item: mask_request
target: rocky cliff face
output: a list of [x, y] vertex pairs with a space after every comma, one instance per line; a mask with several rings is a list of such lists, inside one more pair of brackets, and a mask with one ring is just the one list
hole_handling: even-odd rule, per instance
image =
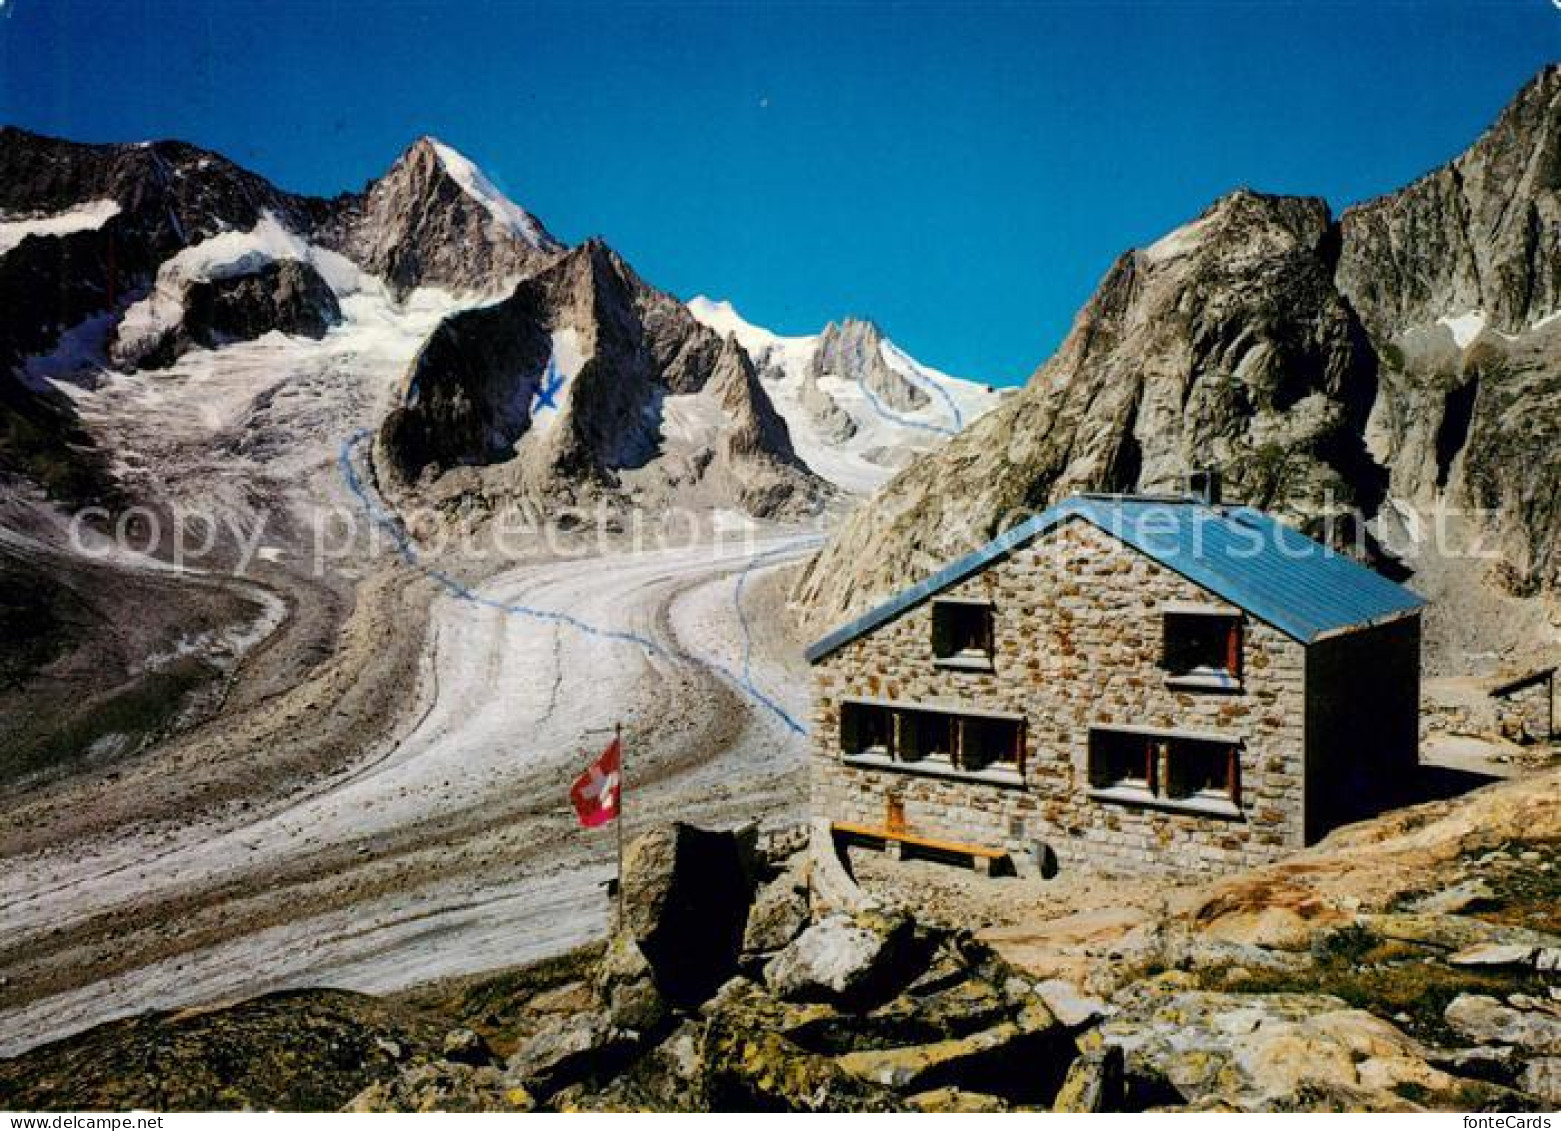
[[971, 549], [1067, 493], [1082, 489], [1173, 490], [1188, 466], [1223, 466], [1234, 491], [1260, 503], [1323, 506], [1331, 498], [1374, 506], [1380, 498], [1380, 477], [1359, 440], [1374, 391], [1374, 364], [1360, 328], [1331, 283], [1329, 214], [1322, 201], [1238, 192], [1216, 203], [1203, 216], [1144, 251], [1129, 252], [1115, 263], [1060, 349], [1019, 394], [901, 474], [844, 526], [805, 576], [799, 592], [829, 620], [858, 608]]
[[816, 391], [821, 378], [846, 375], [859, 377], [863, 386], [889, 408], [902, 412], [913, 411], [928, 406], [930, 399], [926, 392], [885, 361], [882, 348], [885, 340], [880, 329], [870, 321], [848, 318], [838, 323], [831, 322], [820, 335], [817, 347], [809, 363], [807, 379]]
[[[419, 484], [433, 499], [461, 495], [558, 500], [603, 493], [654, 500], [696, 494], [764, 514], [812, 508], [823, 488], [794, 455], [785, 423], [775, 411], [740, 346], [695, 321], [681, 304], [644, 283], [613, 251], [592, 240], [519, 284], [509, 299], [452, 316], [431, 336], [406, 375], [401, 406], [388, 417], [377, 438], [376, 465], [403, 491]], [[455, 472], [472, 465], [481, 472]]]
[[1115, 263], [1059, 350], [1017, 396], [894, 479], [835, 536], [798, 586], [816, 628], [862, 609], [1076, 489], [1167, 491], [1194, 466], [1221, 467], [1234, 495], [1307, 523], [1338, 504], [1380, 516], [1385, 501], [1492, 508], [1486, 522], [1501, 538], [1504, 583], [1523, 592], [1558, 580], [1556, 425], [1558, 339], [1547, 317], [1561, 305], [1556, 186], [1561, 173], [1561, 69], [1547, 68], [1467, 154], [1409, 188], [1332, 218], [1323, 201], [1236, 192], [1146, 250], [1129, 252]]
[[339, 198], [330, 219], [321, 229], [321, 241], [345, 253], [367, 271], [383, 279], [401, 298], [420, 285], [436, 285], [455, 292], [503, 293], [516, 280], [540, 268], [565, 249], [537, 219], [511, 202], [465, 157], [432, 138], [420, 138], [364, 195]]
[[1467, 153], [1403, 190], [1344, 212], [1337, 285], [1368, 327], [1381, 364], [1382, 395], [1377, 398], [1367, 436], [1374, 452], [1390, 471], [1393, 496], [1421, 506], [1438, 504], [1484, 512], [1474, 520], [1493, 534], [1502, 554], [1501, 575], [1507, 587], [1523, 594], [1561, 580], [1561, 385], [1561, 327], [1553, 316], [1561, 309], [1561, 67], [1542, 70]]

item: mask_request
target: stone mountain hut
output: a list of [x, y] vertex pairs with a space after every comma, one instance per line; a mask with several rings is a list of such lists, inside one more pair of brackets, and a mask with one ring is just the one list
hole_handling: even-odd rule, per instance
[[1215, 872], [1266, 862], [1312, 842], [1336, 825], [1365, 815], [1406, 786], [1417, 765], [1421, 598], [1252, 507], [1219, 505], [1212, 492], [1200, 498], [1082, 495], [1069, 498], [819, 641], [807, 653], [817, 680], [810, 781], [814, 817], [831, 820], [838, 835], [903, 851], [970, 858], [980, 867], [1012, 857], [1052, 866], [1169, 872]]

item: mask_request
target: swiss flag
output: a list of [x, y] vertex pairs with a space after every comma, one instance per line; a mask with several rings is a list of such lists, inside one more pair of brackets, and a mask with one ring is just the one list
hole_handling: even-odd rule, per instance
[[570, 797], [582, 826], [589, 828], [598, 827], [616, 818], [619, 814], [621, 779], [621, 741], [615, 738], [604, 752], [574, 782], [570, 791]]

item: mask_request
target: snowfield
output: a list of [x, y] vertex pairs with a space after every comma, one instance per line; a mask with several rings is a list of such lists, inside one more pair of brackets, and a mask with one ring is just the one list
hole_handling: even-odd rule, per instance
[[498, 225], [528, 242], [532, 247], [545, 251], [559, 250], [559, 245], [548, 237], [535, 219], [498, 189], [474, 163], [454, 149], [431, 137], [429, 142], [445, 169], [469, 196], [483, 206]]
[[28, 237], [56, 237], [82, 231], [96, 230], [121, 212], [119, 204], [111, 200], [100, 200], [77, 205], [53, 216], [28, 218], [7, 218], [0, 214], [0, 256], [12, 250]]

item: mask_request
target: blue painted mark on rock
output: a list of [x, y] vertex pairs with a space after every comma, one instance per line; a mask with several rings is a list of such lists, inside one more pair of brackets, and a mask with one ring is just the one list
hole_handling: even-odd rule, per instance
[[739, 674], [720, 662], [666, 646], [641, 634], [593, 625], [569, 613], [495, 600], [482, 594], [446, 572], [424, 565], [402, 521], [381, 504], [364, 482], [353, 462], [353, 451], [373, 434], [366, 429], [352, 433], [340, 446], [338, 464], [344, 483], [373, 523], [389, 535], [400, 558], [446, 590], [452, 597], [504, 613], [568, 627], [595, 638], [635, 645], [651, 655], [674, 661], [707, 667], [728, 680], [777, 717], [791, 732], [805, 736], [807, 728], [770, 696], [757, 687], [751, 677], [752, 634], [740, 599], [747, 576], [759, 562], [820, 542], [819, 538], [804, 539], [758, 556], [747, 563], [738, 578], [734, 599], [744, 639], [743, 670]]
[[565, 384], [565, 379], [559, 372], [555, 359], [550, 357], [547, 369], [542, 381], [535, 393], [531, 411], [534, 415], [543, 408], [551, 408], [557, 410], [556, 396]]

